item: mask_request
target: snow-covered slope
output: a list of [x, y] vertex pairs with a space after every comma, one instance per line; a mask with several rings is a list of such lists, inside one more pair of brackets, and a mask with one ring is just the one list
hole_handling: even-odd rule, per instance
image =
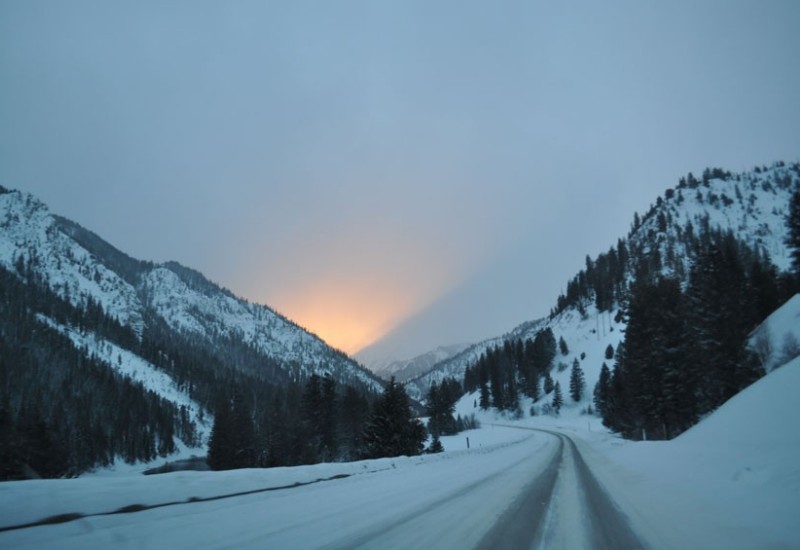
[[553, 330], [556, 339], [563, 338], [568, 348], [568, 354], [557, 352], [552, 373], [553, 380], [558, 382], [565, 391], [569, 386], [570, 365], [577, 359], [584, 373], [587, 387], [584, 398], [577, 404], [567, 398], [564, 413], [569, 415], [571, 410], [578, 411], [591, 403], [591, 392], [604, 362], [611, 368], [614, 359], [605, 359], [606, 349], [610, 344], [615, 351], [624, 336], [625, 323], [614, 321], [615, 314], [611, 312], [598, 312], [594, 306], [589, 306], [583, 315], [571, 308], [550, 319], [543, 319], [518, 326], [511, 332], [500, 337], [489, 339], [474, 345], [449, 360], [439, 364], [431, 371], [406, 383], [407, 392], [418, 399], [423, 399], [432, 383], [440, 383], [444, 379], [449, 377], [461, 380], [467, 367], [474, 365], [488, 349], [502, 345], [504, 341], [512, 339], [531, 339], [542, 329], [549, 327]]
[[800, 527], [796, 516], [800, 502], [800, 430], [796, 430], [797, 391], [800, 386], [800, 359], [795, 359], [743, 390], [698, 424], [674, 440], [654, 442], [628, 442], [597, 432], [580, 434], [596, 467], [595, 473], [608, 490], [619, 496], [623, 510], [657, 548], [796, 548], [800, 542]]
[[446, 346], [440, 346], [432, 350], [409, 359], [401, 360], [381, 360], [371, 358], [368, 349], [356, 354], [355, 358], [379, 376], [387, 380], [393, 376], [400, 382], [408, 380], [431, 369], [435, 365], [444, 361], [464, 351], [469, 345], [464, 343]]
[[[230, 339], [242, 342], [263, 354], [282, 363], [296, 375], [307, 376], [316, 372], [329, 372], [340, 382], [357, 380], [377, 390], [381, 387], [371, 375], [342, 353], [334, 350], [319, 338], [294, 324], [265, 306], [249, 303], [208, 282], [199, 274], [174, 263], [168, 263], [154, 267], [143, 274], [139, 290], [148, 308], [166, 321], [169, 326], [178, 331], [199, 336], [210, 341]], [[202, 284], [194, 283], [190, 277]]]
[[0, 263], [8, 269], [13, 270], [18, 262], [30, 263], [36, 272], [45, 278], [51, 289], [74, 304], [82, 304], [90, 296], [99, 303], [108, 314], [140, 333], [143, 323], [143, 309], [136, 290], [133, 285], [103, 263], [85, 247], [79, 245], [66, 231], [62, 231], [58, 220], [43, 203], [31, 195], [0, 188]]
[[687, 261], [692, 257], [681, 244], [679, 238], [691, 223], [695, 235], [704, 226], [732, 231], [738, 239], [766, 252], [779, 270], [785, 271], [790, 267], [791, 259], [785, 243], [787, 232], [785, 220], [788, 213], [789, 199], [796, 183], [800, 178], [800, 164], [788, 165], [778, 163], [768, 168], [764, 167], [740, 174], [721, 174], [716, 178], [711, 176], [693, 184], [681, 182], [678, 187], [668, 190], [643, 217], [640, 226], [634, 228], [629, 238], [631, 246], [652, 249], [653, 244], [657, 242], [662, 259], [674, 256]]
[[77, 348], [85, 349], [88, 354], [102, 361], [114, 371], [175, 404], [179, 410], [185, 410], [188, 420], [195, 424], [197, 441], [184, 443], [196, 444], [195, 449], [202, 449], [207, 445], [210, 435], [213, 418], [211, 414], [204, 412], [203, 407], [193, 399], [169, 377], [169, 375], [135, 354], [94, 334], [79, 331], [72, 327], [59, 324], [51, 319], [40, 316], [41, 321], [68, 337]]
[[[787, 270], [792, 262], [785, 243], [787, 232], [785, 220], [792, 191], [800, 179], [800, 164], [777, 163], [770, 167], [758, 167], [752, 171], [733, 175], [720, 170], [708, 171], [702, 179], [684, 178], [677, 187], [667, 190], [641, 218], [636, 214], [630, 234], [623, 240], [632, 256], [652, 256], [657, 249], [661, 272], [687, 281], [693, 254], [687, 247], [688, 234], [698, 235], [704, 228], [730, 230], [741, 240], [766, 253], [779, 270]], [[510, 339], [531, 338], [540, 330], [550, 326], [556, 338], [563, 337], [570, 351], [566, 356], [558, 354], [554, 362], [553, 377], [563, 389], [568, 387], [569, 367], [577, 356], [584, 372], [588, 390], [581, 403], [566, 405], [580, 409], [591, 403], [591, 392], [604, 361], [611, 367], [614, 361], [605, 358], [605, 350], [610, 344], [615, 350], [624, 336], [625, 322], [614, 321], [620, 304], [600, 314], [592, 297], [579, 306], [569, 305], [551, 317], [524, 323], [503, 336], [487, 339], [436, 365], [429, 371], [409, 381], [406, 386], [409, 394], [421, 400], [432, 383], [451, 377], [461, 380], [467, 367], [474, 364], [485, 351]], [[628, 263], [628, 280], [632, 280], [632, 265]], [[559, 372], [559, 362], [566, 367]]]
[[505, 335], [487, 339], [467, 347], [462, 351], [443, 361], [436, 364], [426, 372], [422, 373], [407, 381], [405, 385], [408, 394], [414, 399], [423, 400], [432, 384], [438, 384], [446, 378], [454, 378], [458, 380], [462, 380], [467, 367], [475, 364], [488, 349], [502, 345], [505, 340], [516, 338], [531, 338], [540, 330], [546, 326], [546, 319], [524, 323]]
[[[0, 188], [0, 264], [11, 271], [30, 270], [58, 295], [77, 306], [85, 305], [89, 299], [101, 305], [106, 313], [134, 331], [141, 338], [148, 322], [162, 321], [177, 339], [190, 337], [223, 354], [230, 343], [250, 348], [285, 371], [287, 376], [294, 379], [317, 372], [330, 373], [338, 382], [357, 383], [377, 391], [382, 384], [371, 374], [341, 352], [333, 349], [317, 337], [265, 306], [248, 303], [205, 279], [201, 274], [173, 262], [158, 265], [133, 259], [74, 222], [52, 214], [44, 204], [29, 194]], [[164, 388], [158, 392], [170, 399], [170, 390]]]

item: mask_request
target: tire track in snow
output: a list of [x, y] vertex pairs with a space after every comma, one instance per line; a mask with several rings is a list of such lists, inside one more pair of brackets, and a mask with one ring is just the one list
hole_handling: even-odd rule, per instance
[[[510, 471], [523, 467], [531, 461], [531, 456], [526, 455], [505, 467], [443, 496], [403, 516], [377, 525], [368, 531], [342, 541], [338, 541], [322, 548], [329, 549], [352, 548], [428, 547], [432, 537], [442, 536], [442, 540], [449, 538], [441, 535], [445, 529], [441, 528], [433, 532], [423, 524], [427, 523], [431, 516], [438, 514], [455, 503], [474, 496], [482, 491], [491, 491], [493, 486], [501, 478], [508, 477]], [[409, 542], [409, 535], [414, 532], [426, 542], [419, 541], [422, 546]], [[559, 454], [557, 450], [549, 464], [553, 463]], [[473, 526], [479, 530], [481, 526]], [[402, 541], [399, 546], [397, 540]], [[444, 541], [438, 540], [438, 544]]]
[[567, 435], [550, 430], [508, 425], [501, 426], [543, 432], [557, 438], [560, 444], [559, 452], [546, 469], [507, 510], [477, 547], [483, 549], [508, 548], [534, 548], [589, 547], [599, 549], [637, 549], [646, 547], [631, 530], [628, 520], [595, 478], [575, 444]]
[[286, 485], [254, 489], [205, 497], [191, 497], [185, 500], [164, 502], [152, 504], [131, 504], [111, 511], [90, 513], [62, 513], [35, 521], [22, 524], [0, 526], [0, 533], [10, 531], [67, 523], [87, 518], [136, 513], [161, 508], [194, 504], [234, 498], [262, 493], [292, 489], [329, 481], [333, 481], [350, 477], [354, 474], [338, 474], [330, 477], [303, 482], [296, 482]]

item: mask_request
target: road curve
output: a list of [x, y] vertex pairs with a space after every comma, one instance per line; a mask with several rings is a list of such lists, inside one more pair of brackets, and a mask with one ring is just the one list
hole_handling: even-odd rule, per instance
[[595, 479], [574, 443], [565, 435], [545, 430], [532, 430], [530, 436], [501, 445], [450, 455], [445, 454], [417, 465], [409, 459], [398, 459], [406, 465], [396, 468], [392, 460], [384, 460], [385, 470], [271, 491], [254, 491], [227, 498], [184, 502], [170, 506], [146, 507], [132, 514], [86, 515], [72, 522], [0, 532], [0, 547], [51, 548], [104, 547], [249, 548], [337, 549], [374, 548], [382, 550], [418, 548], [481, 548], [504, 549], [529, 548], [639, 548], [643, 546], [631, 531], [624, 517]]
[[505, 425], [504, 426], [546, 433], [558, 439], [560, 446], [559, 451], [553, 460], [543, 472], [502, 515], [492, 529], [486, 534], [478, 545], [480, 549], [491, 549], [570, 548], [574, 547], [600, 549], [637, 549], [646, 547], [631, 530], [627, 519], [595, 478], [575, 444], [569, 436], [551, 430]]

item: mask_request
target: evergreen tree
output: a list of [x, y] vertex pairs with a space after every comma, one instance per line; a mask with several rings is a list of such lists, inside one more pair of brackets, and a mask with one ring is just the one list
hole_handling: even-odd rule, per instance
[[503, 365], [501, 361], [501, 355], [500, 350], [496, 349], [491, 351], [487, 356], [487, 360], [489, 364], [489, 368], [491, 387], [492, 406], [500, 410], [506, 409], [506, 399], [504, 383], [505, 379], [503, 369]]
[[232, 407], [232, 431], [231, 468], [250, 468], [256, 466], [256, 444], [252, 410], [248, 402], [241, 393], [237, 392], [233, 398]]
[[596, 411], [601, 417], [605, 417], [606, 405], [610, 388], [611, 377], [611, 373], [606, 363], [603, 363], [601, 369], [598, 381], [594, 390], [594, 403]]
[[209, 441], [209, 447], [207, 459], [207, 463], [212, 470], [225, 470], [234, 468], [233, 463], [232, 450], [234, 446], [233, 437], [233, 421], [231, 407], [229, 399], [221, 398], [218, 403], [215, 409], [214, 420]]
[[483, 381], [480, 385], [480, 390], [479, 405], [482, 410], [488, 410], [491, 405], [490, 398], [490, 391], [487, 383]]
[[440, 440], [438, 435], [433, 435], [432, 441], [427, 451], [430, 454], [434, 454], [444, 452], [444, 448]]
[[406, 455], [411, 456], [420, 454], [423, 448], [426, 435], [425, 427], [412, 415], [409, 400], [404, 388], [392, 378], [381, 395], [376, 401], [364, 434], [365, 458], [373, 458]]
[[225, 470], [252, 467], [256, 466], [256, 441], [251, 410], [247, 403], [237, 392], [232, 399], [226, 398], [220, 399], [215, 410], [215, 416], [209, 443], [207, 463], [214, 470]]
[[795, 189], [790, 200], [789, 211], [786, 219], [786, 223], [788, 227], [788, 232], [786, 244], [790, 248], [791, 252], [794, 270], [796, 275], [800, 277], [800, 183]]
[[525, 343], [523, 356], [521, 362], [523, 366], [521, 370], [523, 381], [523, 393], [536, 401], [539, 397], [539, 388], [541, 375], [550, 370], [557, 350], [557, 344], [552, 331], [549, 327], [538, 332], [533, 339]]
[[305, 436], [307, 441], [308, 451], [308, 456], [306, 460], [311, 463], [318, 461], [322, 442], [323, 421], [322, 388], [321, 376], [313, 373], [305, 385], [302, 398], [302, 404]]
[[624, 435], [632, 433], [633, 425], [629, 404], [625, 373], [626, 355], [624, 344], [620, 344], [616, 351], [616, 361], [611, 375], [610, 382], [604, 405], [603, 425], [614, 431]]
[[[18, 453], [18, 446], [15, 431], [11, 419], [11, 415], [5, 405], [0, 406], [0, 481], [23, 479]], [[2, 364], [2, 358], [0, 358], [0, 364]]]
[[341, 401], [340, 413], [341, 443], [346, 452], [342, 457], [345, 461], [360, 455], [361, 447], [361, 438], [364, 427], [369, 415], [369, 403], [367, 397], [352, 386], [346, 386], [344, 394]]
[[569, 350], [566, 342], [563, 338], [563, 336], [562, 335], [559, 339], [559, 346], [561, 354], [565, 356], [569, 354]]
[[549, 371], [545, 373], [544, 382], [544, 390], [545, 394], [550, 394], [554, 389], [554, 382], [551, 375]]
[[608, 361], [609, 360], [613, 359], [614, 355], [614, 350], [613, 346], [610, 344], [606, 347], [605, 353], [605, 357]]
[[721, 235], [710, 235], [708, 247], [701, 252], [692, 271], [687, 295], [688, 309], [688, 358], [699, 375], [698, 388], [698, 414], [702, 415], [715, 409], [739, 391], [763, 375], [763, 370], [753, 360], [747, 347], [747, 337], [757, 321], [754, 317], [753, 294], [748, 281], [739, 250], [739, 244], [731, 233]]
[[326, 375], [323, 380], [322, 386], [321, 403], [322, 411], [320, 427], [321, 442], [320, 453], [322, 461], [331, 461], [336, 458], [338, 449], [337, 434], [337, 422], [338, 414], [336, 388], [336, 382], [330, 375]]
[[561, 391], [560, 384], [556, 381], [554, 388], [554, 393], [551, 405], [556, 414], [556, 415], [560, 414], [560, 409], [563, 404], [563, 399]]
[[427, 398], [426, 412], [429, 417], [428, 428], [429, 432], [434, 436], [455, 434], [458, 430], [455, 418], [453, 416], [456, 402], [460, 396], [461, 390], [459, 384], [454, 379], [445, 379], [438, 385], [434, 382], [431, 386]]
[[765, 252], [761, 257], [752, 260], [748, 274], [754, 309], [754, 322], [760, 323], [779, 307], [784, 300], [781, 299], [781, 293], [778, 272]]
[[570, 395], [573, 400], [577, 402], [581, 400], [585, 387], [585, 380], [583, 372], [577, 359], [573, 363], [570, 378]]

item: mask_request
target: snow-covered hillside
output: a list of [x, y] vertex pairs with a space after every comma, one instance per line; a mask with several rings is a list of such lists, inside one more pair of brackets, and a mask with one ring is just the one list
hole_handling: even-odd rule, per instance
[[696, 234], [704, 226], [732, 231], [738, 239], [766, 252], [779, 270], [784, 271], [790, 267], [791, 261], [788, 249], [785, 244], [787, 234], [786, 217], [788, 213], [789, 201], [795, 185], [800, 178], [800, 166], [778, 163], [770, 167], [757, 168], [752, 171], [739, 174], [723, 174], [711, 175], [692, 184], [683, 179], [679, 186], [668, 190], [642, 218], [640, 226], [634, 229], [629, 238], [631, 246], [652, 249], [654, 242], [658, 244], [661, 258], [676, 257], [688, 260], [692, 257], [679, 242], [682, 235], [690, 224]]
[[85, 349], [88, 354], [100, 360], [124, 377], [142, 385], [145, 389], [156, 393], [175, 404], [179, 410], [184, 410], [189, 421], [195, 424], [197, 437], [196, 446], [190, 449], [202, 453], [209, 440], [213, 418], [212, 414], [204, 412], [203, 407], [189, 396], [166, 373], [130, 351], [125, 349], [94, 334], [82, 332], [73, 327], [65, 326], [45, 317], [40, 317], [43, 322], [67, 336], [77, 348]]
[[44, 204], [30, 194], [0, 189], [0, 264], [13, 271], [17, 263], [30, 263], [36, 272], [46, 279], [50, 288], [62, 297], [67, 297], [73, 304], [81, 304], [90, 296], [102, 306], [106, 313], [119, 320], [123, 325], [134, 327], [139, 334], [143, 324], [143, 308], [137, 292], [133, 285], [103, 263], [93, 254], [60, 228], [57, 219]]
[[[0, 266], [7, 281], [4, 291], [13, 293], [15, 306], [5, 303], [4, 322], [25, 324], [27, 336], [8, 331], [3, 343], [17, 370], [30, 363], [47, 372], [36, 377], [34, 368], [24, 367], [25, 375], [10, 376], [12, 419], [21, 426], [27, 410], [33, 421], [40, 419], [58, 437], [74, 438], [70, 430], [92, 430], [97, 434], [89, 451], [70, 445], [58, 467], [74, 475], [117, 462], [145, 460], [181, 451], [185, 456], [205, 454], [216, 402], [226, 393], [251, 388], [264, 408], [271, 388], [283, 388], [317, 374], [329, 374], [336, 382], [371, 392], [382, 391], [382, 382], [353, 360], [266, 306], [248, 303], [204, 278], [202, 274], [172, 262], [157, 264], [133, 259], [76, 223], [51, 213], [48, 207], [29, 194], [0, 188]], [[101, 402], [116, 403], [120, 390], [142, 410], [124, 412], [136, 420], [126, 423], [121, 411], [115, 421], [143, 436], [128, 446], [129, 438], [101, 410]], [[41, 334], [37, 358], [24, 359], [32, 334]], [[80, 368], [83, 361], [93, 364], [92, 382], [81, 382]], [[89, 407], [79, 393], [94, 386], [97, 399]], [[53, 404], [60, 383], [71, 385], [68, 394]], [[69, 358], [64, 366], [45, 358], [47, 353]], [[84, 424], [61, 422], [66, 413]], [[98, 435], [112, 429], [113, 441]], [[52, 336], [52, 331], [67, 338], [66, 342]]]
[[[800, 177], [800, 165], [778, 163], [770, 167], [759, 167], [750, 172], [732, 175], [719, 170], [709, 171], [702, 179], [684, 178], [677, 187], [667, 190], [641, 219], [637, 213], [630, 235], [620, 241], [626, 243], [631, 255], [653, 257], [655, 250], [662, 273], [687, 281], [693, 255], [686, 245], [689, 234], [698, 235], [704, 229], [731, 230], [736, 237], [768, 255], [778, 269], [784, 271], [790, 266], [791, 260], [785, 243], [787, 232], [785, 220], [791, 194]], [[564, 388], [568, 387], [569, 368], [559, 371], [559, 363], [568, 368], [577, 356], [584, 372], [588, 390], [593, 388], [604, 361], [611, 367], [614, 361], [605, 358], [605, 350], [610, 344], [615, 350], [624, 336], [625, 322], [615, 320], [620, 304], [616, 302], [611, 309], [599, 313], [592, 294], [579, 305], [569, 305], [548, 318], [523, 323], [506, 334], [477, 343], [451, 358], [436, 365], [428, 372], [409, 381], [406, 386], [409, 394], [418, 399], [423, 398], [431, 385], [449, 376], [461, 380], [467, 367], [474, 364], [487, 349], [500, 345], [507, 340], [532, 338], [539, 331], [547, 327], [552, 329], [556, 339], [563, 337], [570, 351], [566, 356], [558, 354], [554, 362], [553, 378]], [[574, 405], [579, 408], [591, 404], [591, 391], [587, 391], [582, 403]], [[628, 283], [633, 279], [632, 264], [626, 266]]]
[[73, 222], [52, 214], [45, 205], [29, 194], [4, 190], [0, 195], [0, 264], [12, 271], [19, 265], [28, 265], [57, 294], [76, 305], [85, 304], [89, 297], [101, 305], [105, 312], [141, 336], [147, 315], [155, 315], [176, 333], [193, 335], [204, 339], [212, 346], [225, 346], [224, 341], [233, 340], [251, 347], [284, 367], [293, 377], [310, 375], [315, 372], [327, 372], [340, 382], [358, 382], [378, 391], [382, 385], [370, 374], [342, 353], [332, 349], [323, 341], [265, 306], [248, 303], [205, 279], [202, 275], [173, 262], [157, 265], [132, 259]]

